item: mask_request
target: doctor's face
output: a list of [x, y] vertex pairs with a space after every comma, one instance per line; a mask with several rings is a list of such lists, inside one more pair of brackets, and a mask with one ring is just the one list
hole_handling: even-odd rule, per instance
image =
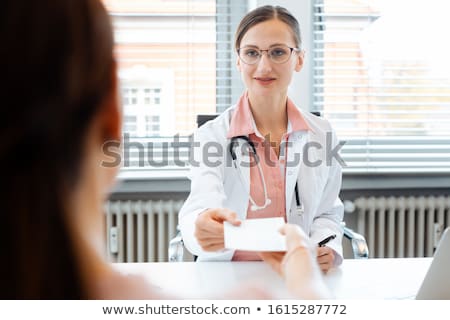
[[[280, 20], [272, 19], [267, 21], [257, 24], [249, 29], [243, 37], [239, 46], [241, 58], [244, 55], [251, 59], [245, 59], [237, 58], [237, 66], [241, 74], [243, 80], [249, 92], [256, 95], [263, 96], [267, 96], [277, 94], [287, 95], [287, 90], [292, 78], [293, 72], [299, 72], [303, 64], [303, 52], [293, 50], [291, 54], [290, 48], [296, 48], [297, 46], [292, 32], [289, 26]], [[258, 49], [263, 50], [262, 55], [253, 65], [244, 61], [252, 60], [251, 57], [258, 53]], [[285, 54], [291, 55], [284, 63], [284, 58], [277, 58]], [[282, 63], [276, 63], [282, 61]]]

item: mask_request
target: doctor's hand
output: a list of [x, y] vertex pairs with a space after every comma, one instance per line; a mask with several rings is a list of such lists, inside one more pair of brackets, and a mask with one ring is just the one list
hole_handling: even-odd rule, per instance
[[329, 247], [325, 246], [323, 247], [318, 247], [317, 250], [317, 261], [322, 271], [326, 273], [334, 264], [335, 259], [335, 255], [334, 250]]
[[238, 226], [242, 223], [237, 217], [237, 213], [225, 208], [215, 208], [206, 210], [198, 216], [195, 225], [195, 237], [204, 251], [216, 251], [224, 249], [224, 229], [223, 222], [226, 221], [230, 222], [233, 226]]

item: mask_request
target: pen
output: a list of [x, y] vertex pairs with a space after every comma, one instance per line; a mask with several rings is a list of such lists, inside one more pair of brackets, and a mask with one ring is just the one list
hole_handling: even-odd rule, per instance
[[336, 238], [336, 234], [332, 234], [334, 235], [331, 235], [327, 237], [318, 243], [318, 246], [321, 247], [325, 246], [325, 244], [332, 240]]

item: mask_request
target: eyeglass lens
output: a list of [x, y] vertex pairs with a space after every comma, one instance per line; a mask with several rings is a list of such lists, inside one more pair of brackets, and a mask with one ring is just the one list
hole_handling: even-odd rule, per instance
[[276, 46], [270, 48], [266, 50], [263, 50], [253, 47], [244, 47], [239, 49], [239, 56], [242, 61], [248, 64], [254, 64], [258, 62], [262, 56], [263, 52], [267, 52], [268, 55], [271, 60], [276, 63], [283, 63], [287, 61], [290, 57], [293, 50], [294, 49], [286, 46]]

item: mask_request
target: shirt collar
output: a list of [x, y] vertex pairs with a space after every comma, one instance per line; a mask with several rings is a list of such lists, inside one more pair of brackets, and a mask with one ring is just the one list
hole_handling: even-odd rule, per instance
[[[248, 136], [251, 134], [257, 133], [257, 130], [250, 107], [247, 90], [238, 100], [230, 122], [230, 126], [227, 134], [227, 138], [231, 138], [239, 136]], [[287, 133], [290, 133], [294, 131], [306, 131], [311, 130], [300, 111], [295, 105], [289, 97], [287, 100], [287, 108], [288, 122]]]

